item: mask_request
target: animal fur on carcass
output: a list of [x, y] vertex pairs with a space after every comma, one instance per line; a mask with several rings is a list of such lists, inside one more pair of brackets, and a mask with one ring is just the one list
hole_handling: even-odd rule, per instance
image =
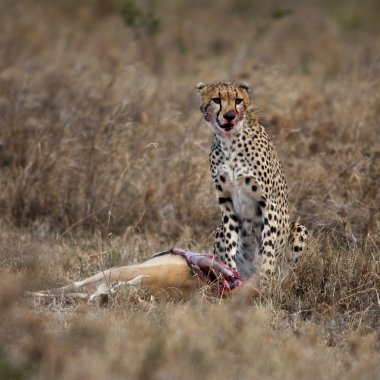
[[[180, 249], [174, 248], [156, 254], [145, 262], [138, 264], [113, 268], [100, 272], [84, 280], [75, 282], [67, 286], [49, 291], [34, 292], [33, 295], [40, 296], [50, 295], [59, 293], [73, 296], [76, 294], [91, 301], [101, 295], [111, 294], [124, 285], [143, 288], [150, 292], [153, 296], [169, 298], [188, 298], [197, 290], [207, 285], [211, 291], [220, 296], [227, 296], [233, 294], [244, 285], [244, 281], [238, 272], [230, 268], [218, 259], [210, 255], [205, 255], [187, 251]], [[96, 285], [96, 290], [91, 294], [75, 292], [89, 285]]]

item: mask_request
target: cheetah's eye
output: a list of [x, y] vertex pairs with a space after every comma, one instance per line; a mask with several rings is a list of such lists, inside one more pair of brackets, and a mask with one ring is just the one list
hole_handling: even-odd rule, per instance
[[235, 100], [235, 104], [238, 105], [242, 103], [243, 99], [241, 98], [236, 98]]
[[221, 99], [216, 97], [217, 98], [212, 98], [212, 101], [217, 104], [221, 104]]

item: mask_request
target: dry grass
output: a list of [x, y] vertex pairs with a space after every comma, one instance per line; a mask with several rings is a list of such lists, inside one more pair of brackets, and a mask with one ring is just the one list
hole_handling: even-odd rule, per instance
[[[376, 1], [311, 2], [294, 3], [235, 1], [201, 2], [102, 0], [77, 4], [75, 0], [22, 2], [8, 0], [0, 4], [0, 343], [0, 379], [132, 378], [141, 379], [191, 378], [378, 379], [380, 356], [379, 320], [380, 316], [380, 157], [379, 128], [380, 123], [379, 6]], [[188, 303], [158, 305], [149, 312], [129, 294], [119, 294], [106, 309], [65, 300], [33, 301], [23, 298], [24, 290], [54, 287], [106, 267], [140, 260], [149, 254], [173, 246], [209, 252], [219, 216], [208, 171], [209, 131], [201, 121], [194, 89], [195, 82], [241, 78], [253, 84], [256, 106], [276, 145], [288, 178], [293, 219], [299, 217], [313, 233], [309, 251], [293, 273], [283, 274], [260, 300], [206, 300], [201, 296]]]

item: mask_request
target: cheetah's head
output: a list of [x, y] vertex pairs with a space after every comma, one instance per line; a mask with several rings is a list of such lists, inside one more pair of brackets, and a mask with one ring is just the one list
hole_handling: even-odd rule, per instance
[[249, 96], [249, 86], [245, 83], [219, 82], [208, 84], [201, 82], [196, 85], [201, 98], [201, 103], [200, 108], [207, 123], [213, 131], [219, 134], [228, 135], [235, 133], [242, 127], [247, 109], [250, 101]]

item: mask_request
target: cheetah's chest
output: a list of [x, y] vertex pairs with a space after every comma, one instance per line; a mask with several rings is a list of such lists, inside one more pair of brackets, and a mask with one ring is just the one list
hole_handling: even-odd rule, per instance
[[225, 179], [225, 183], [223, 185], [223, 189], [228, 192], [232, 200], [234, 211], [241, 221], [248, 220], [246, 219], [252, 220], [254, 216], [255, 204], [255, 200], [251, 197], [244, 191], [239, 183], [238, 178], [238, 174], [242, 166], [237, 165], [231, 158], [226, 158], [216, 169], [219, 174]]

